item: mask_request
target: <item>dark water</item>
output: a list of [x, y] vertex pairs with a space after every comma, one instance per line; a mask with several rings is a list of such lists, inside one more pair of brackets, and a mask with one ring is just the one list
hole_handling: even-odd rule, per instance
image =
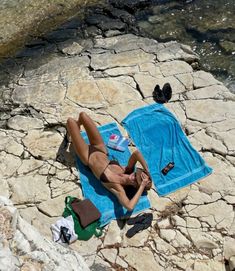
[[235, 0], [196, 0], [194, 1], [163, 1], [159, 4], [156, 3], [144, 10], [140, 10], [135, 14], [139, 26], [144, 33], [160, 41], [166, 41], [175, 40], [191, 46], [200, 56], [201, 60], [201, 64], [205, 70], [212, 72], [218, 79], [222, 80], [233, 93], [235, 93]]

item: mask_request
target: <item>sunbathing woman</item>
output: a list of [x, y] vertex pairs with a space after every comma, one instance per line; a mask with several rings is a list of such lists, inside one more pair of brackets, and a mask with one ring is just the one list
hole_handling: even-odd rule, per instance
[[[144, 190], [149, 185], [151, 181], [149, 177], [147, 164], [139, 151], [135, 151], [131, 156], [126, 167], [121, 166], [117, 161], [111, 160], [108, 159], [108, 152], [101, 136], [94, 122], [85, 112], [81, 112], [77, 121], [71, 118], [67, 119], [67, 129], [70, 136], [76, 153], [82, 162], [91, 169], [93, 173], [101, 182], [103, 186], [117, 196], [120, 203], [128, 210], [133, 210]], [[142, 179], [141, 183], [138, 187], [136, 192], [132, 199], [129, 199], [125, 193], [124, 186], [131, 185], [135, 187], [137, 186], [136, 174], [134, 172], [134, 166], [138, 160], [143, 167], [143, 170], [138, 177]], [[90, 145], [86, 144], [80, 133], [80, 126], [83, 125], [88, 136]]]

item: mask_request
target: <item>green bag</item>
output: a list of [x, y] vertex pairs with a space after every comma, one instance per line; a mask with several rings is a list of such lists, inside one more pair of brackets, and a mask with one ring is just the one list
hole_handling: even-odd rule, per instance
[[100, 223], [99, 221], [96, 221], [88, 225], [87, 227], [83, 228], [80, 224], [79, 220], [76, 214], [73, 210], [71, 206], [72, 201], [77, 198], [69, 196], [68, 196], [65, 199], [65, 206], [64, 211], [62, 215], [65, 218], [71, 215], [72, 215], [74, 223], [74, 228], [75, 232], [78, 236], [78, 240], [89, 240], [94, 234], [97, 238], [98, 237], [102, 235], [102, 228], [99, 227]]

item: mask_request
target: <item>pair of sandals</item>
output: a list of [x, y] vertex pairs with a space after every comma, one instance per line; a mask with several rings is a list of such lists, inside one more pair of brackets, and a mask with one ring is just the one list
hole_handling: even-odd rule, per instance
[[161, 89], [159, 85], [156, 85], [153, 92], [153, 97], [156, 102], [161, 103], [166, 103], [171, 99], [172, 95], [172, 89], [169, 83], [165, 83], [162, 89]]
[[145, 229], [146, 229], [151, 226], [153, 218], [153, 214], [151, 213], [146, 213], [138, 215], [136, 217], [130, 218], [127, 222], [128, 225], [135, 225], [127, 231], [126, 236], [129, 238], [133, 237], [135, 234]]

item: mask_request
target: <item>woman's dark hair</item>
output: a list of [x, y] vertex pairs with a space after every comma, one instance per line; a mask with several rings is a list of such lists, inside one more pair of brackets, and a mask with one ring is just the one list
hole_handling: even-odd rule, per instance
[[152, 181], [149, 175], [144, 169], [138, 168], [136, 170], [136, 185], [137, 189], [141, 184], [142, 182], [141, 173], [144, 172], [147, 176], [148, 174], [148, 176], [150, 180], [149, 184], [146, 186], [145, 185], [145, 190], [150, 190], [152, 186]]

